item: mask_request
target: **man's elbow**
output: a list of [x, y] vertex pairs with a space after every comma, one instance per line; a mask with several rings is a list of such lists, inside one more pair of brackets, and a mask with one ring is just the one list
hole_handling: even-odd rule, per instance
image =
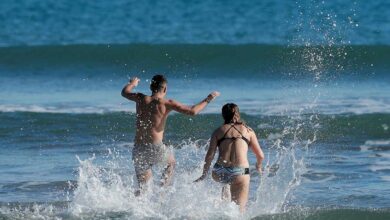
[[188, 115], [193, 116], [197, 115], [198, 113], [196, 110], [192, 109], [188, 111]]
[[121, 95], [122, 96], [126, 98], [127, 96], [127, 94], [124, 88], [123, 90], [122, 88]]

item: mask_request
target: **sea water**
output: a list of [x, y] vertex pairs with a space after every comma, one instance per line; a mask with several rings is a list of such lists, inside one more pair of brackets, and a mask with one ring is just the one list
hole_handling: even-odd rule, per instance
[[[11, 219], [232, 219], [240, 218], [273, 219], [388, 219], [390, 203], [390, 68], [387, 57], [390, 52], [389, 4], [385, 1], [366, 2], [354, 1], [306, 1], [288, 2], [262, 1], [92, 1], [47, 1], [5, 1], [1, 3], [0, 68], [0, 218]], [[120, 97], [121, 90], [132, 76], [142, 79], [135, 91], [149, 94], [150, 79], [156, 73], [164, 73], [168, 79], [168, 97], [189, 105], [199, 102], [215, 89], [222, 95], [209, 104], [201, 114], [194, 117], [172, 114], [168, 118], [164, 142], [174, 148], [177, 162], [172, 186], [159, 188], [161, 167], [155, 167], [155, 175], [143, 197], [133, 196], [137, 186], [131, 155], [135, 130], [135, 104]], [[200, 176], [211, 133], [222, 124], [221, 106], [228, 101], [238, 104], [243, 118], [255, 131], [266, 156], [262, 176], [254, 170], [255, 156], [249, 152], [251, 184], [247, 212], [241, 215], [236, 204], [220, 200], [221, 186], [209, 178], [199, 183], [192, 182]]]

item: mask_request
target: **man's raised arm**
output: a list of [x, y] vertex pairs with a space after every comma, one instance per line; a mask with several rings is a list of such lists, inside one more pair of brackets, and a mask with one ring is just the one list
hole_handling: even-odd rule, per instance
[[209, 103], [214, 99], [220, 95], [220, 93], [215, 91], [211, 93], [204, 99], [199, 103], [191, 107], [183, 104], [174, 100], [170, 100], [168, 101], [168, 105], [172, 110], [188, 115], [195, 115], [197, 114], [204, 109], [207, 105]]
[[137, 101], [137, 100], [139, 97], [139, 93], [134, 93], [132, 92], [133, 88], [135, 88], [138, 84], [140, 80], [139, 78], [135, 77], [131, 79], [127, 85], [126, 84], [122, 90], [121, 95], [126, 98], [133, 101]]

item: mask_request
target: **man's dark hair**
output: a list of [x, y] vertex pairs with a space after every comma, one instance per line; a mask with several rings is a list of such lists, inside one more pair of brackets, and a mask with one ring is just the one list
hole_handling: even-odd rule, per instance
[[163, 75], [154, 75], [151, 81], [150, 88], [152, 92], [157, 93], [155, 92], [159, 92], [163, 89], [166, 88], [167, 80]]
[[239, 109], [237, 105], [233, 103], [226, 103], [222, 108], [222, 115], [224, 119], [224, 123], [227, 124], [232, 123], [236, 123], [240, 122], [240, 118]]

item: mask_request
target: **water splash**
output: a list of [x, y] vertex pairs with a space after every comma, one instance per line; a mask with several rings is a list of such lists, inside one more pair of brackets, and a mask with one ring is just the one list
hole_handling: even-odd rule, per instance
[[[130, 160], [131, 156], [127, 155], [125, 157], [121, 154], [111, 150], [109, 154], [99, 166], [98, 158], [93, 157], [83, 160], [78, 158], [80, 163], [77, 183], [78, 187], [75, 191], [69, 209], [73, 216], [104, 215], [108, 213], [123, 213], [127, 216], [134, 218], [156, 218], [160, 219], [183, 218], [199, 219], [212, 218], [250, 218], [258, 215], [283, 212], [288, 203], [288, 193], [300, 183], [299, 173], [302, 168], [302, 160], [297, 160], [295, 148], [283, 148], [281, 143], [279, 147], [285, 151], [277, 153], [272, 159], [268, 159], [268, 163], [278, 164], [279, 170], [275, 172], [268, 168], [260, 178], [256, 173], [252, 172], [251, 177], [251, 196], [247, 213], [243, 217], [239, 212], [238, 206], [231, 202], [221, 201], [221, 185], [209, 179], [199, 183], [192, 182], [201, 175], [206, 149], [197, 141], [188, 141], [186, 144], [182, 143], [180, 149], [176, 149], [176, 156], [177, 164], [172, 185], [166, 188], [159, 188], [159, 176], [155, 174], [153, 182], [149, 185], [149, 189], [142, 197], [135, 197], [134, 192], [137, 187], [132, 164]], [[156, 174], [161, 173], [162, 167], [155, 167]], [[252, 164], [254, 164], [254, 158], [250, 157]]]

